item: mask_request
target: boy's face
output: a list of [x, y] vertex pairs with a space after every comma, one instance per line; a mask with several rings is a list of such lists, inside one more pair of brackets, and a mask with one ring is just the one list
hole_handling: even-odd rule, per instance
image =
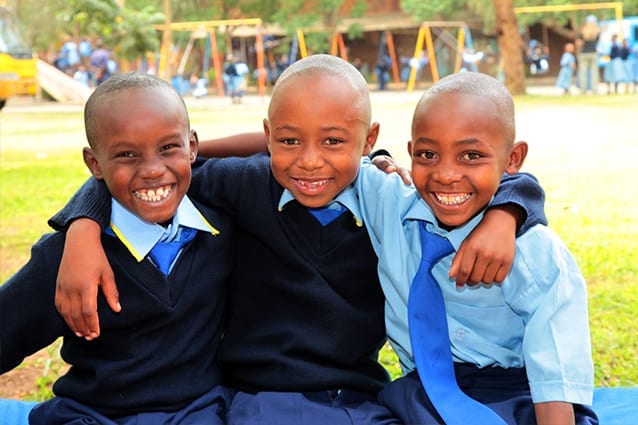
[[95, 149], [85, 148], [84, 155], [85, 162], [95, 177], [104, 180], [113, 197], [133, 213], [148, 222], [162, 223], [171, 219], [189, 186], [191, 178], [191, 163], [195, 160], [198, 143], [196, 134], [189, 131], [187, 119], [183, 106], [174, 94], [165, 89], [155, 88], [137, 88], [123, 90], [110, 94], [96, 107], [97, 121], [95, 132]]
[[526, 144], [520, 142], [509, 148], [495, 108], [490, 102], [480, 97], [455, 93], [438, 95], [424, 101], [418, 109], [411, 142], [407, 143], [412, 162], [412, 177], [419, 194], [431, 208], [442, 226], [455, 228], [465, 223], [487, 205], [498, 188], [503, 172], [513, 173], [519, 170], [527, 150]]
[[272, 99], [269, 109], [269, 119], [263, 121], [271, 158], [271, 166], [274, 177], [280, 184], [290, 191], [298, 202], [307, 207], [315, 208], [327, 205], [345, 188], [353, 182], [358, 172], [361, 156], [370, 152], [377, 138], [379, 127], [376, 123], [368, 127], [369, 106], [365, 109], [364, 102], [346, 80], [333, 76], [291, 76]]

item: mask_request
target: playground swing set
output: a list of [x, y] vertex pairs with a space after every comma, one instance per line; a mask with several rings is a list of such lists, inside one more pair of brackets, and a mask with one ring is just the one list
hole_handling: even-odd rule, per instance
[[[223, 96], [225, 92], [222, 76], [223, 70], [223, 63], [217, 40], [217, 28], [243, 25], [255, 27], [255, 47], [257, 67], [264, 70], [266, 60], [274, 64], [273, 49], [264, 49], [264, 38], [261, 19], [235, 19], [188, 22], [177, 22], [155, 25], [156, 30], [186, 31], [191, 33], [176, 70], [176, 75], [183, 75], [190, 54], [196, 41], [204, 39], [206, 44], [203, 68], [205, 74], [211, 66], [210, 61], [215, 71], [215, 85], [219, 94]], [[438, 65], [432, 27], [436, 35], [447, 46], [455, 51], [455, 72], [461, 68], [462, 54], [466, 45], [467, 39], [471, 40], [467, 24], [460, 22], [424, 22], [420, 27], [416, 42], [414, 58], [418, 60], [425, 42], [429, 66], [435, 82], [439, 79]], [[394, 83], [400, 82], [399, 72], [399, 64], [391, 31], [382, 31], [381, 42], [379, 48], [380, 53], [386, 49], [392, 61], [391, 72]], [[297, 29], [293, 38], [288, 56], [288, 64], [309, 55], [303, 29]], [[162, 42], [158, 67], [158, 75], [166, 77], [174, 55], [171, 51], [171, 47]], [[342, 32], [332, 35], [329, 53], [348, 61], [348, 56]], [[262, 96], [265, 94], [266, 74], [259, 72], [257, 76], [258, 93]], [[412, 67], [407, 86], [408, 92], [414, 88], [417, 69]], [[449, 28], [456, 28], [458, 33], [456, 37], [450, 34]]]
[[[252, 26], [256, 27], [255, 44], [257, 67], [262, 70], [264, 66], [264, 57], [263, 38], [261, 29], [262, 20], [258, 18], [248, 19], [220, 20], [185, 22], [175, 22], [168, 24], [160, 24], [155, 26], [156, 30], [185, 31], [192, 33], [176, 71], [178, 75], [182, 75], [195, 40], [200, 39], [206, 40], [206, 47], [203, 68], [205, 74], [209, 70], [211, 58], [215, 72], [215, 84], [219, 95], [225, 95], [225, 89], [222, 77], [223, 71], [223, 66], [217, 40], [217, 29], [232, 26]], [[158, 67], [158, 75], [166, 78], [170, 68], [169, 64], [172, 60], [171, 47], [168, 43], [163, 42], [160, 48], [160, 57]], [[258, 73], [257, 83], [259, 96], [265, 96], [265, 78], [262, 73]]]
[[[464, 67], [464, 55], [469, 51], [473, 51], [473, 43], [470, 30], [465, 22], [457, 21], [433, 21], [421, 23], [418, 30], [413, 56], [410, 60], [409, 73], [406, 85], [406, 92], [414, 91], [419, 67], [413, 65], [424, 59], [421, 55], [426, 54], [433, 82], [439, 81], [441, 68], [446, 69], [448, 60], [452, 62], [451, 72], [458, 72]], [[247, 19], [217, 20], [189, 22], [178, 22], [156, 25], [156, 30], [185, 31], [192, 32], [176, 71], [182, 76], [190, 53], [196, 40], [206, 39], [206, 47], [203, 67], [206, 74], [210, 66], [211, 58], [215, 73], [215, 83], [218, 93], [223, 96], [225, 90], [222, 78], [223, 64], [217, 41], [217, 29], [238, 26], [254, 26], [256, 63], [259, 70], [264, 70], [266, 62], [275, 63], [273, 49], [264, 49], [264, 37], [261, 18]], [[622, 2], [607, 2], [575, 5], [555, 5], [520, 7], [514, 9], [516, 14], [609, 9], [613, 9], [617, 22], [622, 22]], [[384, 30], [381, 35], [379, 46], [379, 57], [386, 52], [391, 59], [391, 70], [392, 80], [396, 83], [400, 82], [400, 64], [397, 56], [392, 31]], [[288, 56], [288, 65], [298, 59], [308, 57], [304, 29], [298, 28], [294, 34]], [[329, 53], [349, 60], [342, 32], [337, 32], [332, 35]], [[165, 77], [169, 68], [171, 46], [163, 42], [161, 48], [158, 74]], [[266, 72], [257, 72], [258, 92], [260, 96], [265, 96]], [[447, 50], [448, 58], [439, 58], [442, 50]]]
[[[419, 28], [414, 53], [414, 60], [418, 62], [425, 42], [428, 60], [434, 81], [439, 81], [439, 64], [436, 53], [439, 49], [435, 46], [433, 34], [441, 41], [442, 48], [450, 48], [455, 52], [454, 65], [454, 73], [461, 69], [464, 50], [472, 48], [472, 41], [469, 29], [464, 22], [423, 22]], [[391, 59], [391, 70], [392, 78], [395, 83], [400, 83], [400, 66], [395, 47], [392, 31], [384, 30], [381, 35], [379, 46], [379, 57], [386, 52]], [[297, 56], [304, 59], [308, 54], [305, 41], [304, 29], [297, 29], [291, 45], [289, 57], [289, 64], [297, 60]], [[331, 39], [331, 47], [329, 53], [348, 61], [348, 55], [342, 33], [335, 33]], [[411, 67], [410, 77], [408, 81], [407, 90], [410, 91], [414, 88], [417, 71], [417, 67]], [[455, 29], [457, 33], [456, 37], [452, 33]]]

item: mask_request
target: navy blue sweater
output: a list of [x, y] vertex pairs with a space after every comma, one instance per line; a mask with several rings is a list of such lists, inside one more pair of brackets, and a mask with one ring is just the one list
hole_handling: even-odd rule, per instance
[[[227, 326], [218, 357], [226, 384], [247, 392], [270, 391], [302, 392], [329, 389], [345, 388], [374, 393], [388, 381], [388, 374], [377, 361], [378, 352], [385, 340], [384, 319], [384, 301], [376, 273], [377, 260], [371, 247], [365, 227], [358, 227], [350, 213], [343, 215], [326, 227], [322, 227], [305, 208], [293, 201], [280, 212], [277, 208], [283, 189], [272, 177], [268, 155], [258, 155], [247, 159], [233, 158], [209, 161], [195, 171], [189, 193], [191, 197], [207, 204], [223, 207], [236, 218], [235, 269], [230, 291]], [[53, 220], [53, 224], [64, 225], [73, 217], [88, 216], [99, 219], [108, 204], [99, 200], [99, 185], [89, 182], [81, 191], [77, 200]], [[527, 215], [529, 220], [537, 221], [536, 217], [542, 216], [542, 202], [534, 188], [530, 197], [523, 196], [536, 213]], [[508, 191], [505, 202], [518, 202], [518, 198]], [[534, 180], [527, 185], [539, 187]]]
[[108, 416], [114, 417], [148, 411], [176, 411], [219, 384], [222, 375], [214, 360], [221, 337], [227, 286], [232, 265], [230, 257], [232, 238], [231, 222], [228, 217], [200, 208], [201, 213], [221, 232], [216, 236], [201, 232], [187, 245], [167, 278], [147, 258], [139, 264], [120, 241], [104, 233], [102, 242], [115, 275], [124, 309], [117, 315], [110, 310], [102, 296], [97, 300], [101, 326], [101, 337], [91, 342], [74, 336], [54, 307], [55, 284], [66, 233], [58, 232], [44, 236], [33, 246], [31, 259], [21, 270], [0, 287], [0, 374], [14, 368], [27, 356], [55, 341], [60, 336], [64, 337], [61, 353], [64, 360], [71, 365], [70, 371], [56, 381], [53, 388], [55, 394], [82, 402]]

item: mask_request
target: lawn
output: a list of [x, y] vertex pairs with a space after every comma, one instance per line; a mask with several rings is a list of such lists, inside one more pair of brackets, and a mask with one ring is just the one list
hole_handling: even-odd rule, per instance
[[[634, 182], [638, 152], [638, 133], [637, 128], [638, 94], [614, 96], [524, 96], [516, 98], [518, 138], [530, 142], [530, 153], [523, 170], [536, 174], [547, 193], [546, 210], [552, 228], [564, 239], [579, 263], [588, 283], [590, 302], [590, 315], [597, 386], [638, 386], [638, 351], [636, 315], [638, 307], [638, 253], [635, 242], [638, 238], [638, 185]], [[80, 159], [84, 138], [81, 108], [23, 102], [10, 105], [0, 112], [0, 281], [5, 282], [29, 257], [29, 248], [43, 232], [49, 231], [46, 220], [61, 207], [89, 174]], [[261, 120], [265, 114], [267, 99], [247, 96], [243, 105], [231, 105], [229, 99], [207, 98], [199, 100], [187, 99], [192, 124], [202, 139], [261, 129]], [[388, 148], [398, 160], [407, 165], [405, 143], [409, 136], [409, 124], [418, 93], [387, 92], [372, 94], [374, 119], [382, 123], [379, 147]], [[33, 390], [23, 398], [47, 397], [47, 386], [61, 365], [54, 348], [41, 353], [36, 367], [36, 376], [45, 370], [50, 375], [43, 379], [33, 378]], [[394, 357], [389, 348], [382, 352], [382, 360], [394, 377], [400, 373]], [[0, 377], [0, 397], [7, 397], [2, 381]]]

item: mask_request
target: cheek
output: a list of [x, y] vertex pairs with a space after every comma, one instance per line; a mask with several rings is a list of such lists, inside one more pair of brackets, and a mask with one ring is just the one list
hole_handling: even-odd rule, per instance
[[274, 175], [278, 175], [282, 173], [285, 169], [285, 165], [284, 167], [285, 161], [283, 161], [281, 157], [283, 155], [271, 152], [271, 157], [270, 162], [271, 170]]
[[427, 181], [427, 177], [428, 173], [427, 172], [423, 167], [415, 166], [413, 164], [411, 172], [414, 185], [418, 188], [423, 186], [425, 185]]
[[132, 179], [132, 171], [130, 167], [122, 166], [109, 166], [103, 169], [104, 174], [103, 174], [105, 181], [110, 181], [114, 183], [121, 183], [124, 181]]

